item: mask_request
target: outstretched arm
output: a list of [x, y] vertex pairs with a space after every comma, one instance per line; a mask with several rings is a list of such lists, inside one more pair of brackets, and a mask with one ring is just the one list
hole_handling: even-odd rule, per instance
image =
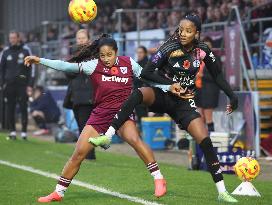
[[223, 90], [225, 94], [229, 97], [230, 101], [230, 105], [227, 105], [227, 114], [229, 114], [233, 112], [238, 106], [238, 98], [232, 90], [229, 84], [225, 79], [223, 75], [223, 73], [220, 64], [218, 60], [209, 49], [206, 56], [204, 59], [204, 61], [208, 70], [211, 74], [214, 80], [221, 90]]
[[97, 65], [98, 61], [97, 59], [89, 61], [78, 63], [71, 63], [59, 60], [53, 60], [42, 58], [40, 58], [36, 56], [28, 56], [25, 58], [25, 62], [24, 62], [26, 66], [30, 66], [32, 64], [40, 64], [53, 69], [60, 71], [67, 72], [78, 73], [82, 72], [88, 75], [91, 75], [94, 71]]

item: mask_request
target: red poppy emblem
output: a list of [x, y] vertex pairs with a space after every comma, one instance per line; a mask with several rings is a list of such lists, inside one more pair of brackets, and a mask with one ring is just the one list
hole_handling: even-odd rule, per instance
[[111, 70], [111, 74], [113, 75], [117, 75], [119, 72], [117, 67], [112, 67]]
[[183, 63], [183, 67], [186, 69], [189, 69], [190, 67], [190, 61], [189, 60], [185, 60]]

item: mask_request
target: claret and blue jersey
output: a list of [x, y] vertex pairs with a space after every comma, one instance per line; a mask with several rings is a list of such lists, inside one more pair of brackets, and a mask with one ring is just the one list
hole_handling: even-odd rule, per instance
[[[142, 67], [138, 64], [131, 58], [126, 56], [118, 56], [115, 63], [111, 68], [106, 66], [98, 59], [88, 61], [79, 63], [70, 63], [58, 60], [50, 60], [41, 58], [40, 64], [50, 67], [57, 70], [68, 72], [82, 72], [90, 76], [93, 87], [94, 99], [95, 105], [104, 108], [108, 108], [119, 109], [123, 103], [128, 98], [132, 91], [133, 85], [133, 76], [139, 78], [142, 70]], [[169, 85], [154, 85], [166, 90], [169, 89]]]

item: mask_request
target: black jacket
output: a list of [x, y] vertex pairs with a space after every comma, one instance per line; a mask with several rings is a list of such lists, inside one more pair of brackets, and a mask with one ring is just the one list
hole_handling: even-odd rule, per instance
[[4, 49], [1, 57], [0, 68], [0, 85], [9, 84], [15, 83], [24, 86], [30, 86], [32, 87], [34, 83], [34, 72], [33, 68], [26, 67], [24, 64], [24, 58], [29, 55], [31, 55], [30, 49], [26, 46], [22, 44], [14, 46], [12, 46], [8, 47]]
[[82, 74], [68, 74], [67, 76], [70, 80], [67, 91], [63, 106], [66, 108], [71, 109], [76, 106], [83, 105], [92, 105], [93, 101], [92, 100], [93, 95], [93, 91], [91, 83], [89, 76]]

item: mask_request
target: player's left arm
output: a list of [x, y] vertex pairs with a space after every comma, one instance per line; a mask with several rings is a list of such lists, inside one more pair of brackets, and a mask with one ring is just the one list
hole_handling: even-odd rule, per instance
[[170, 91], [170, 89], [171, 85], [167, 85], [159, 84], [152, 82], [148, 80], [142, 79], [141, 77], [141, 73], [143, 69], [140, 65], [131, 58], [130, 57], [130, 61], [132, 66], [133, 73], [135, 77], [142, 80], [152, 86], [157, 87], [161, 89], [165, 92]]
[[219, 61], [208, 47], [206, 48], [205, 49], [206, 55], [204, 59], [203, 60], [206, 66], [206, 67], [212, 76], [215, 82], [220, 88], [220, 89], [224, 91], [225, 94], [229, 97], [230, 101], [230, 106], [227, 106], [227, 112], [228, 114], [237, 109], [238, 105], [238, 98], [234, 92], [232, 90], [229, 84], [225, 79], [222, 71], [220, 62]]

